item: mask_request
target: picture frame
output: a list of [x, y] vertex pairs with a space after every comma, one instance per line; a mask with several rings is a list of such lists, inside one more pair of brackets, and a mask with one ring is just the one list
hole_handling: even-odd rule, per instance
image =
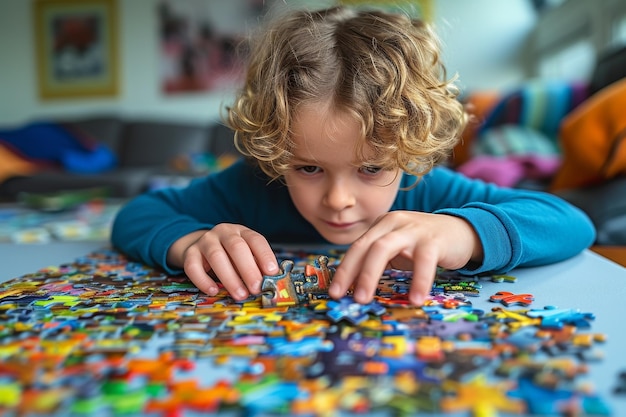
[[118, 17], [117, 0], [34, 0], [34, 28], [38, 86], [40, 99], [49, 99], [109, 97], [117, 96], [119, 85], [118, 32]]
[[275, 0], [230, 0], [226, 1], [188, 0], [159, 0], [157, 4], [158, 24], [158, 42], [160, 50], [160, 75], [161, 93], [168, 96], [184, 94], [202, 94], [217, 91], [227, 91], [240, 86], [244, 78], [245, 47], [242, 46], [249, 31], [254, 29]]

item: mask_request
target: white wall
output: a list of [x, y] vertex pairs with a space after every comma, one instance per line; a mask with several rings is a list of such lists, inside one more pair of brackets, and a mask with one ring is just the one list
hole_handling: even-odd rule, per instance
[[[227, 91], [212, 93], [166, 96], [160, 92], [158, 63], [157, 0], [119, 0], [120, 36], [121, 93], [114, 99], [86, 99], [41, 101], [37, 95], [32, 12], [33, 0], [0, 0], [0, 126], [15, 125], [37, 118], [79, 115], [100, 112], [108, 112], [135, 116], [204, 122], [218, 119], [221, 105], [231, 99], [231, 93]], [[444, 58], [451, 73], [459, 72], [462, 87], [468, 90], [512, 87], [524, 77], [519, 61], [521, 46], [532, 29], [535, 19], [529, 0], [435, 0], [435, 22], [444, 42]], [[305, 4], [316, 0], [279, 0], [289, 3]], [[320, 4], [330, 4], [330, 0], [322, 0]], [[225, 0], [206, 0], [220, 3]]]
[[588, 80], [592, 75], [595, 68], [596, 61], [601, 54], [616, 47], [626, 44], [626, 2], [622, 0], [601, 0], [597, 2], [580, 0], [564, 2], [560, 7], [549, 11], [540, 17], [530, 39], [528, 51], [530, 67], [528, 72], [543, 78], [554, 78], [574, 80]]
[[511, 88], [525, 78], [523, 59], [525, 55], [524, 47], [532, 32], [537, 19], [530, 0], [436, 0], [435, 15], [436, 28], [444, 42], [443, 49], [443, 56], [449, 71], [459, 73], [460, 84], [465, 90], [490, 89], [504, 89]]

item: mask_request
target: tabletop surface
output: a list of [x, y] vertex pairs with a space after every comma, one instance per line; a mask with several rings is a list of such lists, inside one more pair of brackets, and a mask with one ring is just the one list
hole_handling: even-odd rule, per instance
[[[626, 416], [626, 395], [617, 396], [612, 393], [619, 381], [618, 373], [626, 370], [626, 336], [623, 331], [624, 325], [621, 319], [626, 316], [626, 269], [588, 250], [580, 255], [564, 262], [538, 268], [518, 269], [511, 272], [517, 279], [516, 283], [511, 287], [515, 293], [530, 293], [535, 297], [531, 308], [541, 308], [547, 306], [555, 306], [561, 308], [570, 308], [584, 312], [591, 312], [594, 316], [591, 331], [606, 335], [606, 342], [599, 346], [603, 359], [590, 364], [589, 380], [611, 403], [614, 416]], [[483, 298], [473, 303], [474, 307], [487, 309], [491, 304]], [[489, 295], [494, 284], [486, 283], [483, 290]], [[502, 285], [497, 285], [498, 290], [502, 290]]]
[[[549, 349], [543, 350], [541, 354], [533, 354], [529, 357], [537, 361], [553, 364], [553, 360], [566, 358], [585, 368], [585, 372], [577, 372], [576, 383], [584, 385], [592, 398], [599, 398], [601, 403], [606, 404], [612, 416], [626, 416], [626, 394], [615, 394], [615, 389], [620, 383], [620, 372], [626, 372], [626, 362], [624, 354], [626, 350], [626, 337], [624, 336], [622, 318], [626, 316], [626, 284], [626, 269], [590, 251], [585, 251], [579, 255], [563, 262], [543, 267], [513, 270], [509, 275], [515, 277], [515, 282], [494, 282], [487, 280], [480, 280], [480, 295], [465, 298], [471, 301], [471, 311], [490, 312], [497, 306], [512, 311], [542, 310], [552, 312], [571, 310], [572, 314], [581, 316], [580, 321], [586, 324], [579, 329], [579, 335], [592, 335], [592, 339], [585, 339], [592, 345], [584, 351], [583, 358], [573, 353], [571, 355], [561, 352], [557, 354]], [[0, 244], [0, 256], [4, 261], [6, 267], [0, 277], [0, 282], [4, 282], [0, 287], [0, 309], [6, 313], [18, 310], [22, 313], [41, 315], [54, 322], [62, 317], [67, 320], [67, 312], [82, 307], [97, 306], [81, 300], [78, 304], [71, 307], [58, 307], [51, 313], [53, 307], [41, 307], [50, 302], [50, 297], [38, 299], [13, 310], [8, 310], [8, 300], [16, 300], [7, 296], [15, 296], [14, 290], [20, 286], [10, 285], [16, 282], [35, 282], [44, 280], [51, 295], [68, 282], [72, 283], [72, 273], [76, 277], [73, 294], [79, 294], [89, 282], [99, 285], [105, 285], [102, 275], [89, 276], [90, 272], [78, 271], [75, 266], [66, 268], [70, 277], [68, 281], [64, 281], [62, 268], [54, 266], [66, 265], [95, 251], [97, 254], [100, 249], [107, 251], [106, 245], [101, 242], [85, 242], [65, 243], [48, 246]], [[177, 317], [170, 322], [159, 316], [162, 323], [167, 323], [171, 331], [150, 333], [148, 339], [134, 339], [123, 348], [127, 349], [131, 345], [141, 351], [141, 355], [129, 355], [139, 357], [146, 356], [159, 357], [166, 349], [169, 353], [178, 352], [171, 347], [173, 334], [176, 341], [180, 338], [191, 338], [193, 334], [198, 337], [197, 332], [203, 325], [199, 318], [194, 322], [188, 314], [192, 304], [195, 312], [193, 317], [205, 317], [207, 310], [199, 310], [200, 303], [204, 308], [212, 303], [216, 305], [220, 303], [192, 292], [191, 285], [185, 287], [184, 280], [177, 279], [168, 283], [167, 295], [164, 287], [159, 287], [159, 295], [172, 296], [172, 291], [181, 298], [167, 311], [158, 310], [154, 307], [156, 298], [152, 299], [150, 314], [171, 314]], [[206, 380], [207, 376], [199, 376], [200, 370], [195, 371], [195, 382], [215, 384], [217, 379], [230, 377], [234, 374], [249, 373], [247, 377], [253, 379], [250, 369], [253, 363], [257, 365], [261, 362], [268, 366], [267, 358], [259, 362], [249, 361], [246, 357], [250, 352], [251, 346], [266, 349], [271, 345], [271, 349], [281, 350], [278, 355], [293, 355], [296, 349], [307, 349], [300, 342], [309, 339], [290, 340], [286, 343], [279, 343], [265, 334], [266, 339], [261, 343], [252, 341], [254, 336], [259, 336], [259, 322], [254, 322], [242, 327], [234, 327], [239, 333], [236, 338], [228, 339], [230, 343], [244, 339], [252, 344], [247, 347], [230, 345], [227, 356], [245, 360], [236, 364], [236, 360], [226, 367], [213, 356], [210, 363], [203, 365], [206, 371], [208, 366], [211, 381]], [[533, 297], [530, 306], [505, 307], [488, 299], [490, 295], [502, 293], [529, 294]], [[9, 348], [16, 339], [3, 337], [0, 341], [0, 355], [5, 363], [11, 363]], [[380, 313], [375, 310], [370, 310], [370, 317], [378, 320], [377, 325], [395, 323], [389, 320], [387, 314], [394, 309], [388, 304], [386, 313]], [[109, 308], [108, 313], [116, 316], [118, 321], [128, 320], [129, 313], [118, 305], [114, 305], [116, 314], [111, 312], [112, 305], [99, 304], [103, 310]], [[385, 330], [378, 330], [378, 340], [392, 340], [400, 331], [401, 327], [397, 327], [393, 335]], [[75, 332], [64, 328], [60, 340], [74, 340]], [[534, 336], [522, 342], [529, 345], [544, 343]], [[326, 349], [328, 339], [315, 346], [311, 345], [308, 349]], [[186, 333], [172, 330], [177, 326], [183, 326], [183, 322], [190, 327]], [[287, 389], [290, 385], [282, 385], [282, 396], [296, 395]], [[204, 338], [202, 342], [206, 345], [211, 345], [213, 350], [217, 349], [215, 341]], [[26, 276], [43, 268], [46, 272], [30, 279]], [[335, 325], [344, 329], [355, 327], [338, 320]], [[306, 403], [301, 399], [297, 400], [292, 398], [294, 404], [311, 407], [311, 403]], [[356, 334], [363, 338], [369, 333], [360, 327]], [[121, 271], [129, 272], [130, 268], [115, 270], [118, 278], [123, 278]], [[517, 334], [518, 338], [529, 337], [522, 328]], [[382, 362], [365, 361], [361, 363], [371, 367]], [[563, 350], [576, 350], [568, 340]], [[451, 411], [441, 415], [471, 415], [464, 412], [455, 413]], [[280, 316], [288, 314], [286, 309], [274, 311]], [[129, 296], [127, 301], [133, 299], [137, 304], [146, 301]], [[144, 270], [141, 265], [134, 265], [132, 271]], [[252, 396], [240, 398], [239, 402], [251, 401]], [[435, 314], [444, 315], [450, 312], [439, 309]], [[517, 394], [526, 396], [537, 395], [526, 391]], [[231, 313], [228, 318], [237, 321], [237, 314]], [[377, 344], [378, 354], [384, 350], [383, 345]], [[469, 346], [458, 340], [453, 341], [459, 346]], [[518, 364], [514, 365], [519, 373], [524, 365]], [[131, 321], [136, 324], [139, 316], [135, 315]], [[309, 396], [315, 389], [309, 387], [307, 392]], [[308, 356], [299, 350], [297, 356]], [[492, 391], [489, 402], [495, 402]], [[276, 399], [279, 394], [273, 393], [270, 397]], [[459, 394], [459, 387], [453, 389], [455, 394]], [[238, 395], [241, 395], [242, 385], [238, 385], [239, 389]], [[594, 414], [605, 415], [609, 412], [598, 412]], [[591, 415], [595, 412], [583, 413], [579, 415]], [[113, 282], [106, 282], [106, 285], [117, 285]], [[30, 293], [41, 295], [40, 290]], [[384, 360], [387, 365], [396, 363]], [[302, 359], [292, 358], [294, 363]], [[467, 379], [463, 384], [472, 384]], [[589, 410], [598, 410], [593, 405]], [[95, 309], [89, 314], [97, 314]], [[195, 358], [196, 362], [200, 362], [201, 358]], [[369, 326], [375, 326], [368, 320]], [[274, 361], [271, 366], [278, 366]], [[474, 393], [479, 388], [474, 386]], [[118, 328], [111, 331], [122, 331]], [[257, 407], [252, 411], [260, 411]], [[193, 343], [199, 343], [194, 338]], [[265, 326], [269, 319], [265, 319]], [[44, 340], [40, 332], [39, 337]], [[150, 343], [143, 343], [149, 339]], [[109, 349], [107, 355], [112, 354]], [[52, 268], [45, 269], [46, 265]], [[187, 344], [185, 349], [190, 349]], [[241, 379], [237, 383], [242, 384]], [[211, 391], [212, 395], [217, 391]], [[255, 355], [259, 356], [258, 350]], [[455, 327], [449, 324], [450, 328]], [[64, 302], [69, 302], [67, 298]], [[175, 327], [173, 323], [178, 323]]]

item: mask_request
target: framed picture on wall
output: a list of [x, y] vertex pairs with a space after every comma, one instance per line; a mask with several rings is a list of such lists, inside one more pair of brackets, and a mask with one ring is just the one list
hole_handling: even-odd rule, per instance
[[217, 90], [227, 90], [239, 84], [243, 79], [243, 57], [241, 43], [248, 31], [255, 27], [274, 0], [231, 0], [227, 1], [187, 0], [159, 0], [157, 8], [159, 29], [161, 92], [167, 95], [173, 95], [193, 93], [204, 93]]
[[34, 22], [36, 46], [36, 60], [38, 71], [39, 96], [44, 99], [110, 97], [118, 93], [119, 76], [117, 38], [117, 0], [34, 0]]

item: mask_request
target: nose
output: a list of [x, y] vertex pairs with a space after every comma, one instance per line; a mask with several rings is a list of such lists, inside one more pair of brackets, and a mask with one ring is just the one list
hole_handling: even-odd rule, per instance
[[354, 206], [356, 200], [355, 198], [354, 187], [352, 187], [348, 181], [337, 179], [329, 179], [323, 201], [326, 206], [334, 210], [342, 210]]

